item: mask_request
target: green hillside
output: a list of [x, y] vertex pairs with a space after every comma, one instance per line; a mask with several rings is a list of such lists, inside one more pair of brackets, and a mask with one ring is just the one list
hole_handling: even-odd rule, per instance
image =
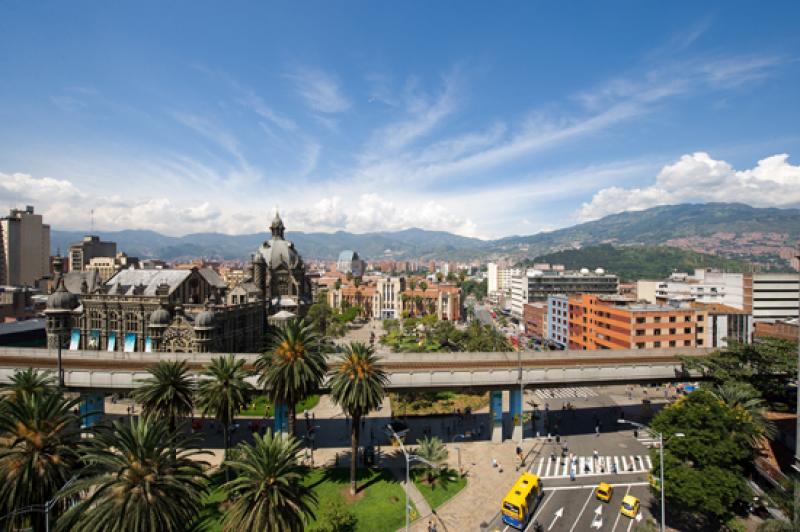
[[563, 265], [568, 269], [579, 269], [584, 267], [592, 269], [603, 268], [609, 273], [617, 274], [624, 281], [634, 281], [638, 279], [659, 279], [664, 278], [674, 271], [690, 272], [697, 268], [717, 268], [735, 272], [745, 271], [748, 266], [746, 262], [674, 248], [651, 246], [636, 246], [616, 247], [608, 244], [573, 250], [567, 250], [539, 256], [533, 260], [527, 259], [521, 264], [529, 268], [534, 262], [544, 262]]

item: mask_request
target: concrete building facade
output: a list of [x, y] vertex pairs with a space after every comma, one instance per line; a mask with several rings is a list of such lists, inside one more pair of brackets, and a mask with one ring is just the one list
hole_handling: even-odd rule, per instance
[[101, 241], [98, 235], [86, 235], [81, 242], [70, 245], [68, 254], [70, 271], [84, 271], [93, 258], [109, 258], [114, 259], [117, 253], [117, 246], [115, 242]]
[[41, 287], [50, 276], [50, 226], [44, 223], [41, 215], [35, 214], [33, 206], [27, 206], [25, 210], [11, 209], [10, 214], [0, 219], [0, 235], [2, 239], [2, 252], [3, 264], [0, 268], [0, 285]]
[[565, 348], [569, 345], [569, 301], [567, 296], [562, 294], [548, 296], [547, 303], [547, 334], [546, 338]]
[[618, 293], [619, 278], [615, 275], [606, 274], [601, 268], [591, 272], [585, 269], [577, 272], [559, 271], [544, 271], [531, 269], [513, 278], [511, 289], [511, 312], [514, 317], [521, 319], [523, 304], [538, 301], [546, 301], [550, 295], [559, 294], [580, 294], [584, 293], [613, 295]]

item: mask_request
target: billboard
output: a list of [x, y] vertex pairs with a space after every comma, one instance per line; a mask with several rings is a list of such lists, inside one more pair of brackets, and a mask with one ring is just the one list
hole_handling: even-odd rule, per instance
[[117, 338], [116, 332], [109, 332], [107, 349], [110, 353], [111, 352], [115, 351], [116, 347], [116, 336]]
[[99, 350], [100, 344], [100, 330], [90, 330], [88, 336], [87, 335], [86, 348], [88, 350]]
[[72, 329], [70, 340], [69, 350], [78, 350], [80, 343], [80, 329], [74, 328], [76, 329]]
[[126, 333], [124, 339], [124, 352], [135, 352], [136, 337], [136, 333]]

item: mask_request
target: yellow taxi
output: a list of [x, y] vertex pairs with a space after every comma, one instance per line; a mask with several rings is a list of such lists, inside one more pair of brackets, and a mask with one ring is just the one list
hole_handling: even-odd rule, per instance
[[613, 487], [607, 483], [601, 482], [595, 490], [595, 495], [598, 500], [605, 502], [609, 502], [613, 495]]
[[623, 499], [620, 509], [620, 513], [625, 516], [631, 518], [635, 518], [638, 513], [639, 513], [640, 503], [639, 499], [631, 495], [626, 495]]

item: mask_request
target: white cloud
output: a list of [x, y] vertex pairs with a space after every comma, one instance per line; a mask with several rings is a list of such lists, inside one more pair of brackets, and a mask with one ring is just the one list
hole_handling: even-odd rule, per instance
[[61, 180], [48, 177], [42, 178], [35, 178], [30, 175], [22, 173], [7, 174], [0, 172], [0, 199], [11, 202], [22, 201], [37, 201], [43, 198], [47, 198], [58, 201], [63, 201], [80, 198], [81, 194], [75, 186], [68, 180]]
[[635, 188], [608, 187], [595, 193], [591, 201], [583, 204], [579, 212], [580, 220], [592, 220], [610, 214], [628, 210], [642, 210], [658, 205], [692, 202], [739, 202], [761, 207], [784, 207], [800, 205], [800, 167], [789, 163], [787, 154], [778, 154], [760, 160], [754, 168], [737, 171], [728, 162], [713, 159], [707, 152], [697, 152], [690, 155], [684, 155], [673, 164], [664, 166], [651, 186]]
[[349, 100], [342, 94], [340, 84], [336, 77], [321, 70], [309, 68], [297, 68], [286, 76], [294, 82], [297, 92], [311, 109], [324, 113], [337, 113], [347, 110], [350, 106]]

